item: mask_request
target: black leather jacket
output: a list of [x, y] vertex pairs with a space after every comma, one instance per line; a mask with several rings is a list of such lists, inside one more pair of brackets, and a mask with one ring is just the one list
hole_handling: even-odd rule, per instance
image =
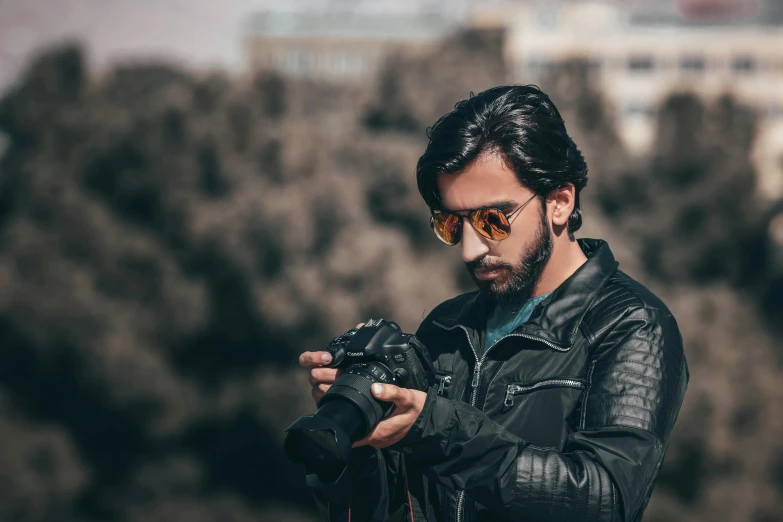
[[536, 308], [529, 321], [491, 347], [477, 361], [475, 349], [483, 340], [485, 302], [479, 292], [459, 296], [436, 307], [416, 332], [429, 351], [440, 376], [440, 385], [429, 390], [424, 409], [408, 435], [393, 447], [379, 451], [367, 447], [355, 450], [355, 460], [343, 481], [326, 494], [344, 498], [331, 503], [331, 521], [346, 517], [346, 504], [350, 501], [353, 520], [407, 520], [412, 516], [432, 522], [467, 522], [492, 520], [629, 522], [641, 520], [687, 387], [688, 372], [677, 322], [663, 303], [647, 289], [617, 269], [617, 264], [607, 244], [599, 240], [578, 240], [589, 260]]

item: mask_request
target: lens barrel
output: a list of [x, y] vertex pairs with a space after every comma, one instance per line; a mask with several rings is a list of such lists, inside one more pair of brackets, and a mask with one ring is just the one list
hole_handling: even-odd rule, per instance
[[284, 446], [285, 453], [291, 462], [302, 463], [324, 482], [335, 482], [350, 461], [352, 444], [368, 435], [371, 430], [391, 409], [392, 403], [379, 401], [371, 395], [371, 385], [377, 382], [386, 383], [393, 382], [393, 371], [381, 363], [372, 362], [352, 365], [336, 380], [319, 402], [319, 407], [315, 414], [301, 417], [288, 428]]

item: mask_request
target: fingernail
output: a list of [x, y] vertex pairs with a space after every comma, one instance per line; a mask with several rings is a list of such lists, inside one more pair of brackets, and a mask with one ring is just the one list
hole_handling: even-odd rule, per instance
[[373, 390], [374, 393], [379, 395], [382, 394], [383, 390], [383, 386], [381, 384], [377, 384], [377, 383], [372, 386]]
[[329, 362], [331, 359], [331, 355], [327, 353], [322, 355], [322, 360], [325, 362]]

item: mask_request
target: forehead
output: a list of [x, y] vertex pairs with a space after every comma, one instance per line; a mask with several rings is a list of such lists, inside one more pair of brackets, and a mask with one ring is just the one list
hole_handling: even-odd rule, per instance
[[526, 196], [532, 195], [532, 191], [522, 185], [515, 173], [509, 169], [497, 154], [484, 154], [457, 174], [437, 174], [437, 180], [438, 190], [444, 207], [449, 210], [456, 211], [483, 207], [494, 201], [503, 200], [518, 201]]

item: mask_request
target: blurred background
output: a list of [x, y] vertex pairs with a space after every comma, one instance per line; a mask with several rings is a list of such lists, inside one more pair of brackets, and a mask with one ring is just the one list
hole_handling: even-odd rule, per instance
[[280, 450], [285, 426], [313, 408], [306, 372], [296, 366], [299, 352], [322, 348], [333, 336], [372, 316], [394, 319], [410, 332], [438, 302], [472, 288], [458, 255], [435, 240], [415, 185], [414, 164], [426, 145], [425, 128], [470, 93], [504, 83], [536, 83], [552, 96], [590, 167], [581, 237], [604, 237], [627, 272], [661, 295], [680, 322], [691, 372], [690, 386], [645, 521], [783, 521], [783, 386], [783, 0], [470, 1], [30, 0], [0, 0], [0, 521], [314, 521], [316, 515], [300, 469], [287, 463]]

